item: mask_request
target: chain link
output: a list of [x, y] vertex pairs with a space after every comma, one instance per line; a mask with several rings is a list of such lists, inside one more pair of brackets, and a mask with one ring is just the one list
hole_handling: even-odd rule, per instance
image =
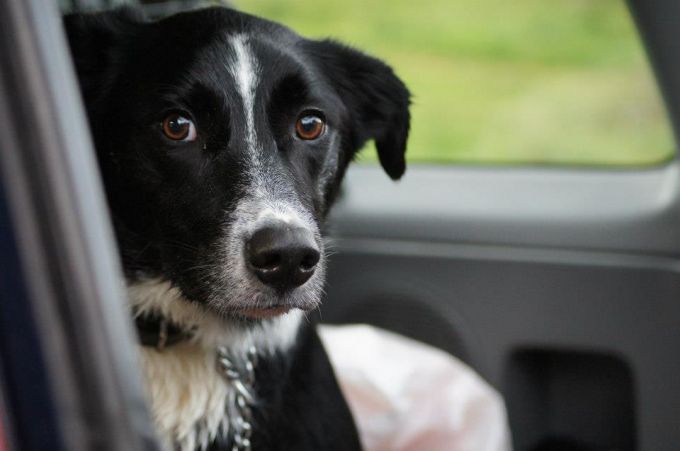
[[235, 397], [235, 415], [229, 415], [229, 434], [233, 440], [232, 451], [251, 451], [252, 424], [253, 420], [252, 411], [252, 406], [255, 402], [253, 386], [255, 382], [255, 370], [257, 363], [257, 353], [254, 347], [249, 348], [241, 366], [236, 365], [237, 360], [232, 357], [226, 347], [218, 347], [217, 352], [218, 371], [234, 389]]

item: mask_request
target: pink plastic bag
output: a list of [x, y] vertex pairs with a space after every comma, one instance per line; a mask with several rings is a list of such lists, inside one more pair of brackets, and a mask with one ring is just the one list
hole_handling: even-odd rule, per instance
[[337, 375], [340, 384], [356, 420], [362, 443], [366, 451], [441, 451], [445, 450], [464, 451], [507, 451], [512, 448], [504, 403], [500, 395], [467, 366], [447, 353], [413, 340], [367, 325], [320, 326], [319, 331]]

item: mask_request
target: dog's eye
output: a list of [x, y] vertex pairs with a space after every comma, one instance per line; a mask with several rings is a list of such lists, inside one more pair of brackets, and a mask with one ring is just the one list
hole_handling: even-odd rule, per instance
[[194, 141], [197, 135], [195, 127], [192, 121], [188, 118], [177, 113], [169, 114], [162, 122], [161, 127], [165, 136], [170, 139], [176, 141]]
[[325, 122], [323, 118], [319, 113], [313, 112], [303, 113], [296, 123], [296, 133], [299, 138], [305, 140], [313, 140], [318, 138], [323, 133], [325, 126]]

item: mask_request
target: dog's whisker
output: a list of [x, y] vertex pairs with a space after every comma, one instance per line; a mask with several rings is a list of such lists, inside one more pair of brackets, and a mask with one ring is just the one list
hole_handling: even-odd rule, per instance
[[176, 247], [182, 249], [188, 250], [192, 252], [200, 252], [200, 249], [196, 246], [177, 240], [171, 239], [165, 239], [163, 242], [164, 245], [170, 247]]

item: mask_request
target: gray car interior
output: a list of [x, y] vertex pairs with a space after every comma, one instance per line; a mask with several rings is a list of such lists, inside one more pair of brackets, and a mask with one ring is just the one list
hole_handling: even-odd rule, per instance
[[[674, 451], [680, 447], [680, 245], [680, 163], [675, 159], [660, 166], [642, 169], [535, 168], [411, 166], [397, 185], [384, 178], [377, 167], [353, 167], [349, 172], [342, 199], [333, 213], [334, 254], [329, 272], [328, 295], [320, 313], [325, 322], [366, 322], [405, 334], [446, 350], [469, 364], [505, 396], [516, 450], [537, 450], [541, 443], [571, 443], [578, 449]], [[680, 101], [680, 41], [677, 36], [680, 2], [647, 0], [629, 2], [653, 63], [677, 136]]]

